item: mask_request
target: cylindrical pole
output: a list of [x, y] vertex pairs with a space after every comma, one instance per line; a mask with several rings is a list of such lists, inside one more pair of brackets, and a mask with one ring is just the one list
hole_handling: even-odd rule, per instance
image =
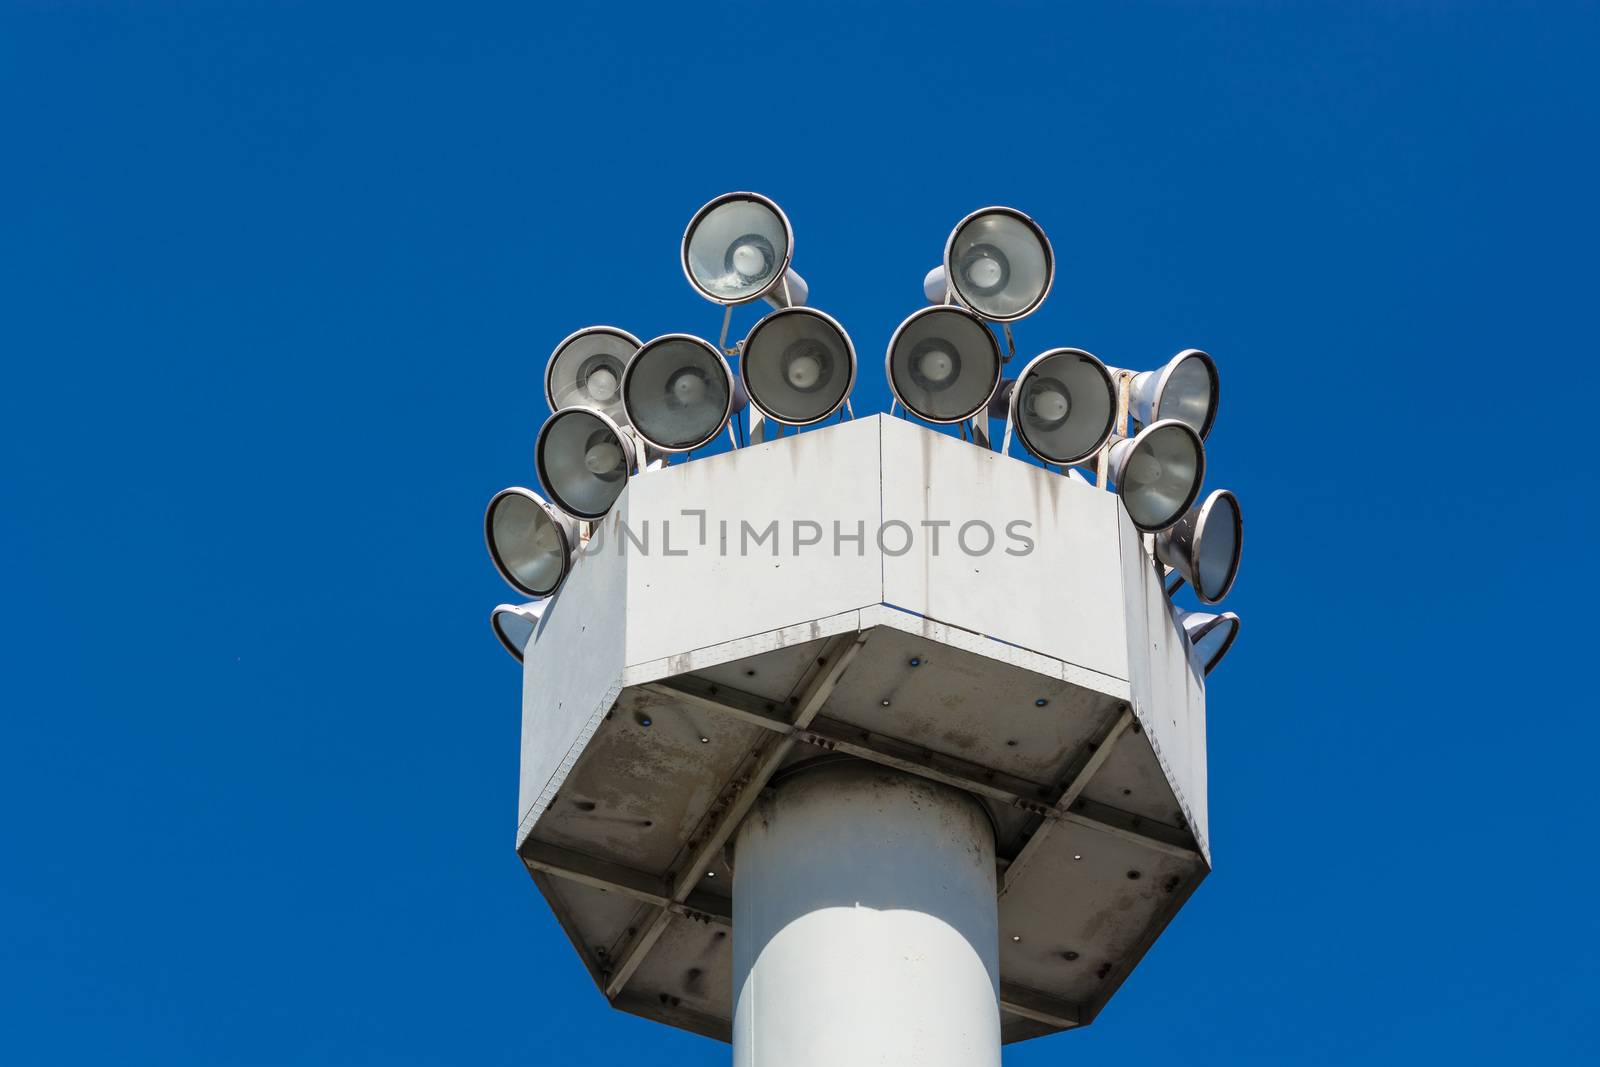
[[993, 824], [974, 799], [958, 790], [864, 762], [840, 761], [800, 770], [781, 781], [744, 820], [734, 849], [734, 1067], [999, 1067], [998, 942]]

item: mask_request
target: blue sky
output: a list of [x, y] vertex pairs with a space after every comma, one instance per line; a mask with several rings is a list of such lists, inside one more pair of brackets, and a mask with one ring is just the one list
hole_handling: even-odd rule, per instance
[[1595, 5], [851, 5], [652, 6], [11, 3], [0, 4], [0, 357], [0, 548], [9, 566], [1, 619], [0, 1059], [8, 1063], [313, 1064], [723, 1064], [726, 1047], [608, 1010], [514, 856], [519, 678], [483, 621], [504, 590], [481, 547], [481, 509], [496, 488], [530, 481], [544, 357], [573, 328], [609, 321], [642, 335], [715, 331], [720, 317], [685, 284], [675, 257], [684, 221], [713, 194], [748, 187], [776, 197], [797, 227], [797, 267], [864, 353], [856, 411], [887, 408], [880, 353], [957, 218], [984, 203], [1013, 203], [1041, 220], [1060, 258], [1053, 296], [1017, 333], [1023, 349], [1076, 344], [1119, 366], [1150, 366], [1193, 344], [1219, 359], [1225, 394], [1208, 450], [1213, 481], [1240, 494], [1249, 526], [1243, 576], [1230, 602], [1246, 629], [1210, 686], [1210, 782], [1215, 871], [1093, 1028], [1007, 1049], [1007, 1062], [1229, 1063], [1593, 1062], [1600, 1054], [1592, 755], [1600, 736], [1584, 683], [1593, 629], [1583, 568], [1594, 546], [1593, 420], [1599, 109]]

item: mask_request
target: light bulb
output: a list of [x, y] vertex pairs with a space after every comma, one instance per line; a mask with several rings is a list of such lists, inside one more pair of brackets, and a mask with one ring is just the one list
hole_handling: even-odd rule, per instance
[[1163, 472], [1162, 464], [1153, 454], [1151, 448], [1137, 453], [1129, 459], [1127, 474], [1129, 481], [1137, 483], [1155, 484], [1161, 477]]
[[802, 392], [808, 392], [823, 384], [831, 367], [832, 361], [825, 346], [812, 339], [803, 339], [794, 343], [785, 351], [782, 364], [785, 378], [791, 387]]
[[1070, 411], [1071, 406], [1069, 396], [1060, 389], [1042, 383], [1028, 393], [1030, 415], [1039, 422], [1046, 424], [1055, 424], [1066, 418]]
[[615, 443], [607, 441], [590, 447], [585, 453], [585, 466], [590, 473], [597, 475], [604, 475], [615, 471], [620, 465], [622, 458], [622, 451]]
[[970, 261], [967, 268], [967, 275], [974, 285], [981, 289], [990, 289], [999, 281], [1001, 274], [1000, 265], [990, 257], [982, 256]]
[[953, 353], [941, 347], [932, 347], [919, 356], [917, 365], [919, 374], [930, 382], [937, 383], [947, 382], [954, 372], [955, 364]]
[[607, 402], [615, 397], [619, 383], [615, 373], [608, 369], [603, 369], [592, 372], [585, 383], [585, 389], [591, 398], [602, 403]]
[[737, 239], [730, 247], [725, 262], [725, 267], [738, 275], [743, 283], [757, 281], [769, 275], [776, 257], [771, 242], [757, 234], [747, 234]]
[[976, 293], [980, 295], [990, 295], [1003, 288], [1009, 279], [1010, 272], [1008, 262], [1004, 254], [992, 244], [983, 243], [973, 246], [962, 260], [961, 269], [962, 275]]
[[684, 369], [673, 377], [668, 384], [669, 397], [676, 406], [686, 407], [701, 403], [706, 398], [707, 384], [704, 378], [693, 369]]

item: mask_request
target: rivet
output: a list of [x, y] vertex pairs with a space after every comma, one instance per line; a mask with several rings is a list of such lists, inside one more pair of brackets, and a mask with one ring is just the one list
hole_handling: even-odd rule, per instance
[[1127, 872], [1127, 878], [1130, 880], [1138, 880], [1141, 876], [1141, 872], [1137, 870], [1131, 870]]
[[1083, 858], [1081, 854], [1075, 854], [1073, 857], [1074, 861], [1081, 861]]
[[1049, 701], [1045, 698], [1039, 698], [1035, 700], [1035, 707], [1044, 707], [1048, 705]]
[[1020, 935], [1012, 935], [1011, 940], [1015, 943], [1019, 943], [1022, 939]]
[[920, 666], [922, 661], [919, 657], [912, 657], [909, 661], [909, 665], [914, 668]]
[[1069, 950], [1062, 953], [1063, 958], [1068, 961], [1075, 961], [1080, 958], [1078, 952]]
[[701, 736], [699, 739], [702, 744], [709, 743], [710, 739], [705, 736]]
[[891, 706], [891, 701], [888, 699], [883, 699], [880, 703], [882, 707], [887, 707]]
[[714, 878], [716, 875], [716, 871], [708, 871], [705, 876], [709, 878]]

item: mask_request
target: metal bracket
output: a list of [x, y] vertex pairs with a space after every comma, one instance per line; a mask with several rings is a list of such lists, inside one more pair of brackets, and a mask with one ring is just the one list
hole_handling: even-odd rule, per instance
[[[671, 882], [669, 900], [681, 904], [687, 900], [702, 878], [798, 739], [795, 731], [804, 730], [820, 712], [843, 673], [867, 640], [868, 631], [859, 631], [832, 639], [819, 657], [822, 669], [815, 673], [798, 696], [795, 716], [785, 724], [785, 733], [774, 738], [752, 755], [754, 765], [725, 806], [711, 812], [690, 839], [689, 851]], [[674, 912], [662, 906], [648, 924], [639, 930], [620, 955], [605, 985], [606, 997], [616, 998], [666, 928]]]

